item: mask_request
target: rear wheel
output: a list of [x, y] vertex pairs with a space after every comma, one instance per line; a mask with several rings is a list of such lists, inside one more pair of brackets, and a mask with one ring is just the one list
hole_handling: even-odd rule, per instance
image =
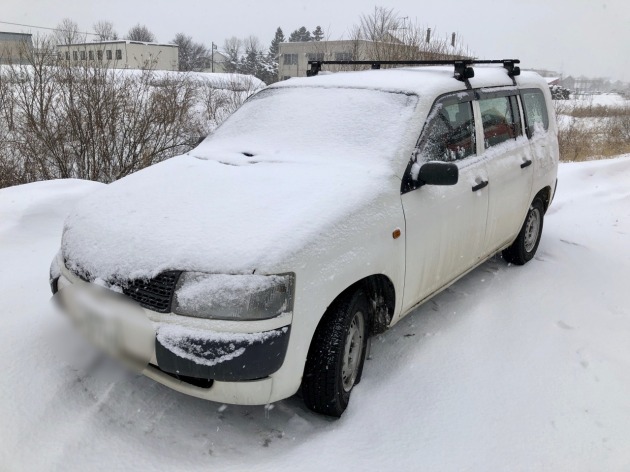
[[523, 265], [534, 257], [539, 244], [543, 228], [544, 208], [543, 202], [540, 198], [536, 198], [532, 203], [527, 214], [525, 221], [517, 238], [511, 246], [504, 250], [502, 254], [504, 259], [508, 262], [518, 265]]
[[347, 407], [352, 389], [360, 378], [366, 354], [367, 340], [368, 306], [367, 297], [362, 289], [343, 296], [330, 306], [319, 325], [309, 349], [302, 385], [302, 393], [305, 404], [313, 411], [331, 416], [340, 417]]

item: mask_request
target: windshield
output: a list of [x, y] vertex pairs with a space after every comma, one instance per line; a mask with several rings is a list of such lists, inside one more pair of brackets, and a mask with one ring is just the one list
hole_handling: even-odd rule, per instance
[[281, 87], [264, 90], [251, 98], [198, 147], [191, 154], [204, 158], [219, 158], [217, 151], [241, 154], [239, 158], [261, 160], [299, 160], [311, 157], [339, 160], [357, 158], [364, 159], [392, 160], [407, 130], [408, 124], [418, 100], [418, 96], [374, 90], [344, 88], [300, 87]]

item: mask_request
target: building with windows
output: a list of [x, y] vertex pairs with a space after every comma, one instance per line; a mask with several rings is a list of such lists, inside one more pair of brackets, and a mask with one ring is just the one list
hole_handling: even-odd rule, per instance
[[0, 64], [18, 63], [24, 63], [26, 59], [24, 58], [33, 50], [32, 38], [31, 34], [4, 32], [0, 32]]
[[143, 69], [150, 68], [154, 70], [170, 70], [174, 71], [179, 70], [178, 45], [150, 43], [126, 40], [113, 40], [109, 41], [90, 42], [56, 46], [60, 59], [75, 64], [81, 63], [100, 64], [106, 64], [110, 67], [121, 69]]

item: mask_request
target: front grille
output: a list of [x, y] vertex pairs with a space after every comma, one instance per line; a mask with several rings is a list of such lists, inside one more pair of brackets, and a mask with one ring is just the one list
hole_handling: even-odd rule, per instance
[[[122, 281], [119, 279], [108, 280], [111, 285], [121, 287], [124, 294], [137, 302], [143, 307], [158, 312], [165, 313], [170, 312], [171, 304], [177, 282], [182, 271], [166, 271], [151, 279], [138, 279], [130, 281]], [[94, 282], [93, 278], [89, 272], [76, 264], [72, 265], [64, 257], [64, 264], [73, 274], [87, 282]]]
[[152, 279], [146, 280], [140, 279], [129, 282], [123, 286], [123, 293], [137, 302], [143, 307], [154, 311], [163, 313], [170, 312], [171, 304], [177, 282], [181, 272], [179, 271], [168, 271], [160, 274]]

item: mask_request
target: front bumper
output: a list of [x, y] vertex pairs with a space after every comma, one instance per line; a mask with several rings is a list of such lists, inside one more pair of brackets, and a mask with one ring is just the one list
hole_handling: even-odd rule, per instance
[[[203, 320], [172, 314], [162, 314], [141, 308], [138, 304], [109, 290], [97, 288], [72, 274], [57, 259], [58, 271], [51, 271], [51, 289], [64, 312], [79, 325], [90, 340], [116, 357], [130, 362], [139, 372], [173, 389], [193, 396], [218, 402], [249, 405], [269, 403], [272, 399], [273, 380], [270, 376], [281, 368], [284, 362], [289, 342], [291, 315], [261, 322], [222, 322]], [[79, 299], [89, 298], [87, 305]]]

